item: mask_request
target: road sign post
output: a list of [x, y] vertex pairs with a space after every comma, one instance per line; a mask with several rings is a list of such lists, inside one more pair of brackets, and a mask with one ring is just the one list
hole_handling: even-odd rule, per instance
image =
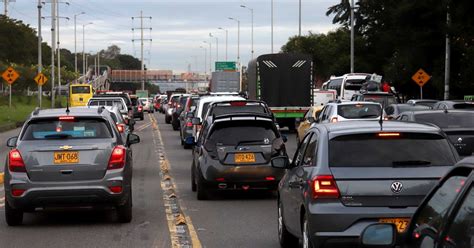
[[2, 78], [9, 84], [9, 108], [11, 108], [11, 104], [12, 88], [12, 84], [18, 79], [19, 75], [12, 67], [8, 67], [2, 74]]
[[42, 103], [42, 87], [48, 80], [48, 79], [43, 73], [39, 72], [35, 77], [34, 79], [38, 86], [39, 93], [38, 91], [39, 97], [39, 106], [41, 109]]
[[420, 86], [420, 99], [423, 99], [423, 87], [431, 78], [431, 76], [424, 71], [424, 70], [420, 68], [412, 77], [412, 80]]

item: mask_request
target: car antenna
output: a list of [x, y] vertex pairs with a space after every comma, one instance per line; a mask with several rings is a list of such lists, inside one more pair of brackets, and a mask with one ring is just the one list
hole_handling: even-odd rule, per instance
[[382, 106], [380, 116], [379, 122], [380, 126], [380, 131], [383, 131], [383, 119], [384, 107], [384, 103], [382, 103]]
[[445, 104], [444, 109], [444, 113], [447, 114], [448, 112], [448, 108]]
[[66, 114], [68, 115], [70, 112], [69, 107], [69, 103], [70, 93], [68, 89], [68, 92], [66, 102]]

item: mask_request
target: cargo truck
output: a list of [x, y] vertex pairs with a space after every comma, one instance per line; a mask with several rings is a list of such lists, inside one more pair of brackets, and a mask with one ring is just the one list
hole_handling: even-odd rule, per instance
[[210, 92], [240, 92], [240, 72], [230, 71], [219, 71], [215, 72], [212, 72], [212, 77], [210, 85]]
[[249, 62], [248, 71], [248, 97], [252, 100], [261, 100], [266, 102], [272, 111], [280, 127], [287, 127], [291, 130], [295, 129], [296, 119], [303, 118], [305, 113], [313, 103], [313, 64], [311, 55], [290, 53], [281, 53], [279, 54], [270, 54], [262, 55]]

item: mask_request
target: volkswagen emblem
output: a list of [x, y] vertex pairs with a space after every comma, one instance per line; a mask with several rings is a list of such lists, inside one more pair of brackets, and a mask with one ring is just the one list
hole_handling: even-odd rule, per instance
[[400, 193], [401, 192], [403, 188], [403, 184], [402, 183], [397, 181], [398, 182], [394, 182], [390, 185], [392, 186], [390, 187], [392, 192], [396, 194]]
[[271, 141], [267, 138], [264, 139], [264, 144], [269, 144], [270, 142]]
[[459, 137], [457, 140], [458, 143], [462, 143], [463, 140], [462, 137]]

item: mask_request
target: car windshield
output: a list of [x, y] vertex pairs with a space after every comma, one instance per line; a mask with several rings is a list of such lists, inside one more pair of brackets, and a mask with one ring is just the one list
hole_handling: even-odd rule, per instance
[[92, 93], [90, 91], [91, 87], [89, 86], [72, 86], [71, 88], [72, 94], [88, 94]]
[[23, 140], [36, 140], [59, 139], [85, 139], [108, 138], [112, 138], [110, 127], [107, 125], [105, 120], [97, 118], [76, 118], [72, 120], [62, 121], [57, 118], [49, 119], [34, 120], [28, 123], [23, 136]]
[[382, 111], [381, 112], [381, 107], [380, 105], [372, 104], [352, 104], [350, 105], [338, 105], [337, 107], [337, 111], [338, 115], [344, 118], [349, 119], [353, 119], [374, 118], [379, 117]]
[[386, 136], [381, 133], [372, 133], [368, 134], [359, 134], [339, 136], [334, 138], [329, 141], [329, 165], [332, 167], [376, 167], [431, 166], [448, 166], [456, 164], [456, 158], [447, 139], [438, 134], [394, 133], [388, 133]]
[[453, 113], [454, 112], [442, 113], [438, 112], [430, 113], [417, 114], [415, 117], [417, 122], [422, 122], [431, 123], [436, 125], [443, 129], [458, 128], [474, 128], [474, 113], [466, 111], [467, 112], [463, 112]]
[[271, 142], [278, 136], [271, 122], [259, 121], [231, 121], [229, 122], [217, 123], [211, 132], [208, 139], [214, 142], [218, 146], [233, 146], [237, 145], [241, 142], [251, 141], [255, 141], [254, 144], [272, 144]]

